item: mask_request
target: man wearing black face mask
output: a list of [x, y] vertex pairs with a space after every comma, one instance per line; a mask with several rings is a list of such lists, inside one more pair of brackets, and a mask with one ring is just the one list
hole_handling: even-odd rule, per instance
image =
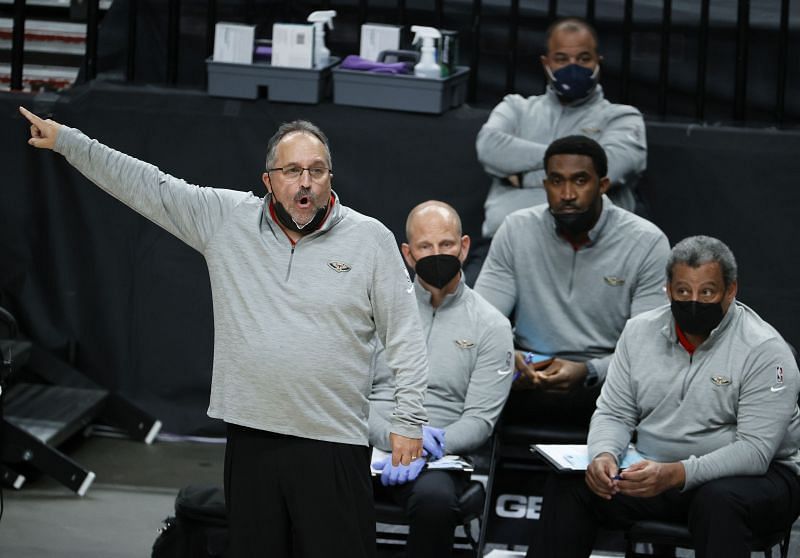
[[[402, 252], [408, 265], [417, 272], [414, 287], [427, 346], [430, 369], [425, 404], [431, 425], [423, 427], [423, 446], [429, 460], [439, 459], [444, 453], [464, 455], [474, 451], [486, 442], [505, 403], [513, 376], [513, 348], [511, 328], [507, 319], [466, 285], [462, 279], [461, 264], [469, 251], [470, 238], [462, 233], [459, 216], [452, 207], [442, 202], [428, 201], [414, 208], [409, 215], [406, 226], [407, 243], [402, 244]], [[410, 530], [406, 551], [410, 558], [451, 556], [456, 518], [453, 512], [469, 478], [462, 473], [424, 470], [420, 463], [397, 467], [381, 462], [380, 484], [375, 485], [376, 497], [391, 498], [405, 506], [408, 512]], [[370, 442], [380, 449], [386, 449], [395, 391], [393, 379], [379, 352], [370, 404]]]
[[[589, 465], [585, 478], [552, 476], [544, 496], [549, 505], [543, 507], [541, 536], [534, 540], [528, 556], [570, 558], [589, 557], [597, 526], [622, 529], [637, 520], [655, 519], [688, 524], [698, 557], [750, 558], [751, 534], [763, 535], [788, 529], [800, 512], [800, 413], [797, 406], [800, 378], [794, 356], [780, 335], [751, 309], [737, 301], [737, 266], [731, 250], [718, 239], [700, 236], [684, 239], [673, 248], [667, 267], [667, 290], [672, 303], [630, 319], [621, 337], [591, 423], [588, 444]], [[637, 451], [646, 459], [620, 471], [618, 464], [635, 430]]]
[[[584, 136], [569, 136], [553, 142], [546, 150], [543, 164], [547, 173], [544, 182], [548, 203], [515, 212], [506, 219], [498, 231], [475, 287], [476, 291], [493, 304], [505, 315], [515, 317], [515, 343], [521, 350], [517, 355], [517, 367], [521, 372], [520, 385], [544, 390], [577, 391], [576, 397], [589, 396], [574, 388], [591, 386], [603, 380], [620, 333], [629, 318], [665, 303], [662, 274], [669, 250], [667, 238], [655, 225], [614, 205], [604, 193], [609, 187], [605, 152], [597, 142]], [[525, 363], [522, 350], [556, 357], [552, 363], [542, 366]], [[583, 403], [586, 420], [594, 407], [592, 400]]]
[[525, 97], [515, 94], [508, 95], [495, 108], [477, 136], [476, 145], [478, 159], [492, 179], [491, 189], [484, 205], [485, 215], [481, 239], [466, 266], [468, 284], [472, 284], [479, 271], [490, 242], [505, 217], [514, 211], [543, 203], [546, 197], [541, 183], [545, 173], [542, 162], [545, 149], [554, 139], [578, 133], [593, 138], [605, 149], [609, 162], [609, 180], [608, 195], [617, 205], [631, 211], [635, 208], [634, 189], [639, 176], [646, 168], [647, 147], [644, 123], [640, 112], [635, 107], [612, 103], [605, 99], [598, 81], [601, 71], [596, 32], [588, 23], [578, 18], [569, 17], [555, 22], [547, 29], [545, 37], [547, 52], [540, 60], [549, 84], [544, 94]]

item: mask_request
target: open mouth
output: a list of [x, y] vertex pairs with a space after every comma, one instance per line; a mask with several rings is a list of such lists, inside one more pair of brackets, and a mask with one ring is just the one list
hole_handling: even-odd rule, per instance
[[300, 196], [296, 201], [296, 203], [299, 208], [304, 209], [310, 207], [311, 203], [310, 197], [308, 196]]

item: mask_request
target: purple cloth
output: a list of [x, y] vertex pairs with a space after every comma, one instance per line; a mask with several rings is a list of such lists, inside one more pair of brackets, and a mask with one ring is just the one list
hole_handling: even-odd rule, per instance
[[403, 62], [391, 63], [382, 63], [364, 59], [356, 55], [348, 55], [343, 61], [339, 67], [343, 69], [365, 71], [375, 73], [400, 74], [410, 74], [413, 70], [410, 63]]
[[272, 53], [272, 47], [270, 46], [257, 46], [255, 49], [255, 54], [257, 55], [270, 57]]

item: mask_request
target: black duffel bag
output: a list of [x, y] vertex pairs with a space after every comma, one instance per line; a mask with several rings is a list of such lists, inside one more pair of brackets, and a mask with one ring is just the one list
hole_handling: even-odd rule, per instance
[[152, 558], [224, 558], [228, 537], [227, 520], [223, 489], [214, 485], [189, 485], [179, 490], [175, 504], [175, 516], [167, 517], [153, 546]]

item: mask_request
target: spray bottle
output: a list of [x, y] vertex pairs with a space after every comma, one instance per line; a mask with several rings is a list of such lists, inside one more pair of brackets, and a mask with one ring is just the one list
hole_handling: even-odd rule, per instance
[[315, 29], [314, 66], [320, 68], [328, 65], [330, 58], [330, 51], [325, 45], [325, 29], [326, 24], [329, 29], [333, 29], [332, 19], [338, 14], [335, 10], [324, 10], [322, 11], [314, 11], [308, 16], [307, 21], [313, 24]]
[[415, 25], [411, 27], [411, 32], [416, 34], [412, 44], [417, 44], [421, 38], [422, 42], [421, 55], [420, 62], [414, 68], [415, 75], [419, 77], [430, 78], [441, 78], [441, 67], [436, 63], [435, 48], [435, 43], [434, 41], [441, 38], [440, 32], [436, 28]]

